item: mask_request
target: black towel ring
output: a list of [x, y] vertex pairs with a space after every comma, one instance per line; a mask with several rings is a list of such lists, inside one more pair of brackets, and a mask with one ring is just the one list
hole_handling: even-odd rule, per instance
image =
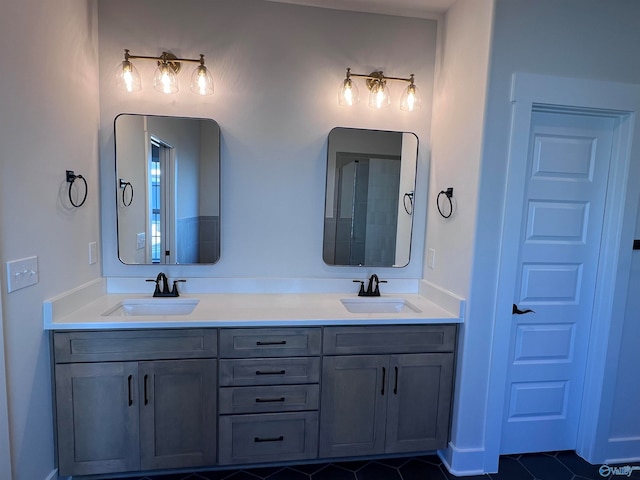
[[[415, 192], [411, 191], [410, 192], [404, 193], [403, 200], [403, 206], [405, 210], [408, 215], [412, 215], [413, 211], [413, 203], [414, 193]], [[409, 201], [409, 209], [407, 206], [407, 198]]]
[[[85, 202], [87, 198], [88, 191], [88, 187], [86, 179], [80, 174], [76, 175], [73, 171], [67, 169], [66, 174], [66, 180], [69, 184], [68, 191], [68, 197], [71, 204], [72, 205], [77, 208], [81, 207]], [[76, 179], [81, 179], [84, 184], [84, 194], [82, 200], [77, 204], [73, 199], [72, 192], [72, 188], [74, 183]]]
[[[134, 192], [133, 185], [129, 182], [126, 181], [120, 178], [119, 182], [119, 186], [123, 189], [122, 192], [122, 202], [124, 207], [128, 207], [132, 204], [134, 196]], [[128, 202], [126, 200], [126, 194], [127, 188], [130, 188], [130, 192], [131, 192], [130, 198]]]
[[[438, 211], [443, 218], [448, 218], [452, 215], [453, 211], [452, 197], [453, 195], [453, 188], [449, 187], [446, 191], [444, 190], [440, 191], [437, 197], [436, 203]], [[440, 198], [443, 194], [448, 199], [449, 207], [449, 214], [444, 214], [440, 206]]]

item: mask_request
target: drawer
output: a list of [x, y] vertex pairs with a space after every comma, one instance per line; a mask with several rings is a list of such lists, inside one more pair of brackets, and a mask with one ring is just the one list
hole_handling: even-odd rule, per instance
[[319, 383], [320, 374], [320, 357], [296, 357], [292, 358], [274, 358], [219, 360], [219, 386], [227, 386], [272, 385], [289, 384]]
[[240, 329], [220, 329], [220, 352], [222, 358], [245, 358], [268, 357], [303, 356], [319, 355], [321, 350], [321, 328], [244, 328]]
[[291, 413], [273, 413], [250, 415], [233, 415], [220, 417], [219, 428], [219, 464], [244, 464], [272, 462], [317, 458], [318, 420], [318, 412], [293, 412]]
[[114, 361], [203, 358], [215, 358], [217, 353], [217, 329], [182, 329], [176, 330], [167, 329], [163, 330], [134, 330], [53, 332], [53, 339], [55, 363]]
[[234, 387], [221, 388], [219, 392], [219, 408], [220, 414], [237, 414], [317, 410], [319, 403], [319, 384], [308, 384], [306, 385], [290, 385]]
[[453, 352], [455, 347], [457, 327], [449, 324], [445, 324], [412, 326], [408, 325], [392, 326], [342, 327], [325, 327], [323, 349], [324, 355], [363, 354], [408, 353]]

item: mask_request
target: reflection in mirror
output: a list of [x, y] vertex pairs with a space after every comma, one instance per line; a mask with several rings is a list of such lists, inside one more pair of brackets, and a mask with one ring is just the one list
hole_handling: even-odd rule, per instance
[[219, 192], [220, 148], [220, 132], [218, 124], [214, 120], [143, 115], [120, 114], [115, 119], [118, 256], [124, 264], [210, 264], [218, 261], [220, 254]]
[[417, 161], [418, 139], [414, 133], [341, 128], [334, 128], [329, 134], [324, 228], [323, 259], [327, 265], [343, 265], [389, 267], [403, 267], [409, 263], [413, 212], [413, 196]]

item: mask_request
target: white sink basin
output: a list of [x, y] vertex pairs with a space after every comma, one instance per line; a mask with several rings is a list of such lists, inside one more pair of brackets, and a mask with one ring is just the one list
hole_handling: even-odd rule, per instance
[[372, 297], [359, 297], [355, 298], [347, 298], [339, 300], [350, 313], [416, 313], [421, 311], [409, 302], [402, 298]]
[[151, 299], [128, 299], [120, 302], [102, 314], [104, 316], [140, 316], [163, 315], [189, 315], [199, 303], [199, 299], [165, 298], [153, 298]]

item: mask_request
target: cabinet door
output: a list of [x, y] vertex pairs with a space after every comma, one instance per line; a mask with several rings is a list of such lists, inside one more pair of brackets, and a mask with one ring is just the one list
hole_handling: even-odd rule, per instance
[[394, 355], [390, 357], [389, 390], [387, 409], [386, 444], [385, 453], [428, 451], [447, 447], [448, 438], [453, 370], [453, 353], [436, 353], [434, 354], [414, 354]]
[[320, 456], [325, 458], [364, 455], [383, 453], [384, 447], [385, 414], [386, 402], [389, 393], [386, 386], [388, 373], [388, 356], [368, 355], [366, 356], [346, 356], [324, 357], [323, 362], [321, 404], [320, 450]]
[[136, 377], [137, 371], [137, 363], [114, 362], [114, 363], [60, 364], [55, 366], [58, 463], [60, 475], [84, 475], [139, 470], [139, 442], [138, 425], [139, 416]]
[[140, 362], [139, 366], [141, 459], [142, 469], [173, 468], [213, 465], [216, 459], [216, 360], [205, 359], [201, 360], [181, 360]]

